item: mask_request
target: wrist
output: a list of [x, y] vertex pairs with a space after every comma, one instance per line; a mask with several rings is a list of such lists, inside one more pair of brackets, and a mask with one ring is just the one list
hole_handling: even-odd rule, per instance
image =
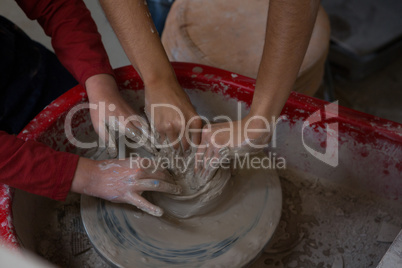
[[159, 91], [164, 89], [168, 89], [174, 87], [178, 85], [178, 82], [176, 78], [175, 74], [173, 70], [161, 73], [150, 74], [149, 72], [147, 77], [143, 77], [144, 87], [145, 85], [145, 90], [152, 91]]
[[250, 114], [257, 116], [262, 116], [266, 118], [270, 121], [276, 121], [279, 117], [284, 106], [289, 96], [291, 90], [286, 87], [269, 85], [263, 84], [257, 82], [254, 93], [252, 104], [250, 110]]
[[113, 76], [108, 74], [98, 74], [88, 78], [85, 82], [85, 85], [88, 96], [90, 98], [100, 93], [114, 94], [118, 89], [116, 82]]
[[76, 193], [85, 194], [84, 188], [85, 190], [91, 179], [92, 173], [93, 160], [81, 157], [80, 156], [77, 166], [76, 170], [71, 186], [71, 191]]
[[263, 123], [262, 123], [264, 120], [270, 122], [271, 122], [274, 115], [268, 110], [264, 109], [265, 108], [257, 109], [259, 108], [252, 105], [249, 112], [245, 118], [243, 119], [246, 120], [253, 120], [255, 125], [263, 125]]
[[160, 98], [157, 96], [168, 98], [164, 100], [170, 99], [175, 97], [182, 98], [186, 98], [187, 96], [174, 76], [174, 80], [161, 80], [156, 83], [154, 83], [150, 85], [145, 85], [145, 92], [146, 104], [148, 99], [149, 100], [156, 98]]
[[267, 117], [257, 113], [252, 113], [250, 112], [247, 116], [242, 119], [242, 125], [250, 127], [257, 129], [266, 129], [268, 124], [268, 126], [269, 126], [271, 122], [270, 118]]
[[271, 119], [266, 117], [259, 114], [252, 114], [248, 114], [243, 120], [242, 118], [243, 132], [247, 140], [253, 140], [259, 144], [264, 144], [268, 143], [270, 138], [272, 134], [273, 126], [274, 121]]

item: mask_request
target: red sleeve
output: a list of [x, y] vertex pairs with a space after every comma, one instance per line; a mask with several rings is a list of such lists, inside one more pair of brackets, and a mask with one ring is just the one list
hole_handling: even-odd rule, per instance
[[0, 183], [32, 193], [48, 197], [57, 200], [64, 200], [69, 192], [78, 162], [79, 156], [73, 154], [62, 152], [58, 152], [38, 142], [30, 141], [24, 141], [3, 131], [0, 131]]
[[101, 41], [101, 37], [97, 30], [96, 25], [91, 16], [89, 11], [82, 0], [16, 0], [19, 5], [30, 19], [38, 21], [45, 31], [46, 34], [52, 38], [52, 45], [58, 58], [65, 67], [70, 71], [80, 84], [84, 86], [86, 80], [93, 75], [104, 73], [114, 75], [106, 52]]

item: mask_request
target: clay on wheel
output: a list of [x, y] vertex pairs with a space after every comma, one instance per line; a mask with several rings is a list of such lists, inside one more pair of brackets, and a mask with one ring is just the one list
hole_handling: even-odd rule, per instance
[[174, 182], [182, 187], [182, 193], [179, 195], [173, 195], [157, 192], [152, 192], [150, 195], [151, 202], [161, 207], [165, 213], [178, 218], [188, 218], [197, 215], [201, 215], [213, 210], [215, 206], [219, 204], [225, 195], [224, 193], [225, 187], [231, 176], [231, 172], [229, 168], [221, 168], [211, 171], [210, 176], [203, 178], [194, 174], [195, 154], [195, 150], [192, 154], [182, 159], [185, 161], [172, 161], [178, 156], [174, 153], [162, 149], [155, 158], [162, 157], [165, 159], [170, 159], [171, 163], [176, 163], [169, 170], [173, 176]]
[[213, 177], [209, 181], [204, 184], [199, 182], [192, 172], [192, 169], [190, 170], [182, 176], [175, 176], [175, 180], [177, 184], [181, 185], [183, 190], [182, 194], [178, 196], [174, 195], [169, 195], [157, 192], [152, 193], [151, 201], [162, 208], [168, 214], [178, 218], [188, 218], [197, 215], [202, 215], [211, 211], [225, 198], [225, 187], [231, 176], [230, 169], [226, 169], [220, 168], [215, 172]]

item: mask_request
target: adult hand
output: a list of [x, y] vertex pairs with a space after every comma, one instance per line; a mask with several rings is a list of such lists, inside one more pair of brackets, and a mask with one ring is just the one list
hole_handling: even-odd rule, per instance
[[[202, 161], [197, 161], [196, 174], [203, 172], [202, 176], [207, 176], [205, 166], [211, 158], [233, 157], [236, 153], [240, 156], [248, 152], [255, 152], [260, 150], [256, 145], [266, 145], [270, 139], [270, 133], [256, 132], [245, 137], [244, 132], [246, 128], [246, 123], [249, 118], [274, 118], [278, 119], [285, 103], [294, 85], [309, 43], [316, 19], [320, 1], [316, 0], [306, 0], [304, 1], [270, 1], [269, 3], [266, 33], [262, 57], [257, 77], [254, 95], [249, 115], [244, 119], [238, 122], [234, 122], [233, 132], [225, 131], [231, 124], [227, 123], [213, 125], [210, 129], [204, 128], [201, 143], [197, 152]], [[248, 125], [255, 129], [266, 129], [266, 124], [257, 119]], [[263, 117], [255, 117], [258, 115]]]
[[170, 63], [153, 23], [147, 6], [146, 1], [113, 1], [101, 0], [100, 2], [110, 23], [114, 30], [124, 50], [130, 61], [144, 82], [145, 88], [146, 112], [156, 137], [156, 142], [160, 144], [159, 148], [164, 147], [168, 150], [174, 150], [179, 153], [188, 151], [190, 141], [197, 145], [200, 141], [200, 133], [194, 133], [189, 140], [184, 137], [186, 124], [190, 121], [189, 128], [201, 129], [202, 123], [200, 119], [190, 119], [197, 115], [187, 96], [178, 83], [173, 69]]
[[109, 155], [112, 157], [117, 157], [117, 150], [115, 133], [118, 132], [123, 134], [127, 137], [135, 142], [140, 143], [150, 152], [155, 152], [155, 149], [149, 141], [149, 126], [145, 119], [137, 115], [127, 102], [123, 99], [118, 90], [117, 84], [112, 76], [105, 74], [100, 74], [90, 77], [85, 83], [89, 99], [90, 105], [95, 105], [90, 110], [91, 119], [95, 130], [107, 146]]
[[146, 191], [156, 191], [171, 194], [180, 194], [181, 190], [180, 186], [174, 184], [170, 175], [167, 171], [156, 169], [152, 166], [146, 169], [141, 167], [141, 163], [144, 163], [144, 167], [149, 165], [143, 161], [149, 161], [151, 160], [137, 157], [135, 158], [120, 160], [109, 160], [97, 161], [84, 158], [80, 158], [72, 184], [71, 191], [101, 198], [112, 202], [121, 203], [127, 203], [135, 206], [143, 211], [155, 216], [160, 216], [164, 213], [161, 208], [152, 204], [140, 195]]
[[271, 137], [272, 130], [269, 123], [264, 117], [258, 116], [253, 116], [250, 114], [242, 120], [205, 125], [202, 131], [202, 138], [201, 143], [196, 152], [196, 158], [195, 173], [203, 181], [207, 182], [213, 175], [221, 163], [225, 164], [231, 159], [244, 156], [247, 154], [254, 154], [263, 150], [267, 145]]
[[[196, 146], [200, 143], [202, 122], [191, 103], [189, 98], [177, 82], [174, 82], [169, 85], [165, 84], [158, 86], [149, 87], [145, 89], [145, 110], [156, 138], [156, 142], [160, 145], [168, 145], [180, 155], [184, 153], [188, 154], [190, 150], [190, 145]], [[189, 133], [188, 130], [196, 130], [200, 130]]]

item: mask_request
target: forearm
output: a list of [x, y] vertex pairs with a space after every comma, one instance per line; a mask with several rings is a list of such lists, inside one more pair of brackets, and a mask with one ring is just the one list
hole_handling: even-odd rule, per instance
[[78, 156], [63, 152], [58, 152], [40, 143], [33, 141], [24, 141], [4, 132], [0, 131], [0, 182], [19, 189], [32, 193], [45, 196], [57, 200], [64, 200], [70, 188], [73, 177], [77, 166]]
[[117, 85], [113, 76], [106, 74], [98, 74], [90, 77], [85, 81], [85, 85], [90, 102], [98, 104], [97, 102], [102, 101], [107, 101], [112, 98], [119, 94], [118, 90]]
[[250, 114], [253, 115], [260, 115], [270, 120], [272, 116], [278, 117], [293, 87], [308, 46], [315, 21], [319, 5], [319, 0], [300, 0], [296, 1], [284, 0], [271, 0], [269, 6], [265, 44], [263, 54], [258, 73], [255, 91]]
[[52, 38], [52, 44], [56, 54], [61, 63], [70, 71], [80, 84], [84, 85], [86, 80], [90, 77], [97, 74], [107, 74], [114, 75], [109, 62], [108, 57], [101, 41], [101, 37], [97, 30], [96, 24], [91, 17], [89, 12], [82, 0], [60, 0], [56, 1], [50, 0], [18, 0], [17, 2], [30, 19], [34, 19], [38, 21], [43, 28], [46, 34]]
[[83, 194], [89, 194], [91, 193], [86, 193], [84, 190], [90, 182], [90, 179], [92, 175], [93, 171], [93, 166], [95, 161], [87, 158], [80, 157], [78, 161], [77, 168], [72, 181], [71, 188], [70, 190], [73, 192]]
[[127, 56], [142, 78], [146, 87], [152, 87], [160, 83], [166, 83], [175, 82], [175, 77], [174, 72], [169, 62], [168, 58], [160, 41], [159, 35], [156, 31], [149, 12], [144, 0], [134, 0], [136, 1], [124, 0], [115, 1], [109, 0], [99, 0], [102, 6], [108, 19], [112, 26]]

